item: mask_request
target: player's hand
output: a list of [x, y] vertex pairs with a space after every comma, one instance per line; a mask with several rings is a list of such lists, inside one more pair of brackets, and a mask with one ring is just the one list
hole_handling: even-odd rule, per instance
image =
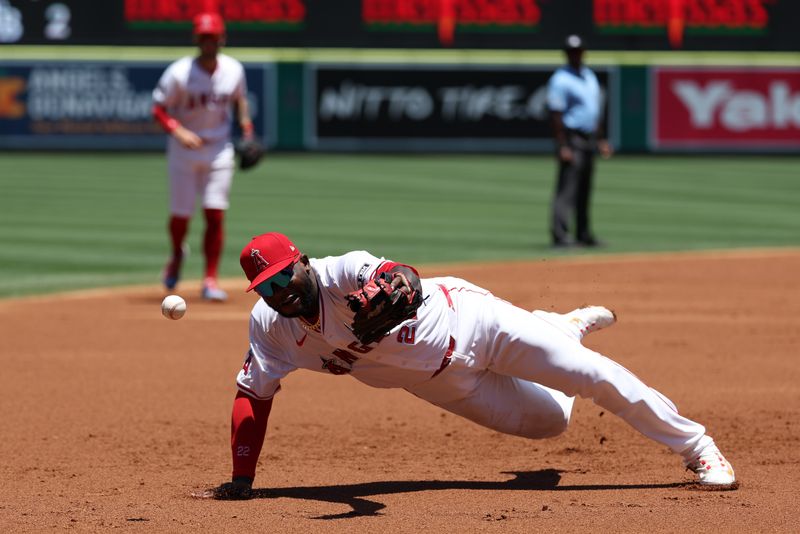
[[559, 149], [559, 158], [561, 162], [567, 163], [571, 163], [573, 160], [573, 153], [571, 148], [567, 146], [561, 146]]
[[199, 498], [221, 500], [246, 500], [252, 498], [252, 479], [245, 477], [235, 477], [232, 482], [229, 482], [193, 495]]
[[408, 295], [412, 294], [414, 290], [411, 285], [410, 281], [404, 273], [400, 272], [392, 272], [391, 275], [393, 276], [392, 280], [390, 284], [392, 290], [400, 290], [403, 294]]
[[172, 136], [184, 147], [190, 149], [197, 149], [203, 146], [203, 140], [198, 135], [182, 126], [178, 126], [172, 133]]
[[614, 151], [613, 147], [606, 139], [600, 139], [597, 144], [599, 152], [602, 158], [607, 159], [613, 155]]

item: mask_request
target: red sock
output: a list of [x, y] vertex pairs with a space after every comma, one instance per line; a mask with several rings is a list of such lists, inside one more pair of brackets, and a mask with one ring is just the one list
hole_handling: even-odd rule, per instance
[[172, 215], [169, 220], [169, 224], [168, 225], [172, 248], [172, 258], [177, 261], [181, 261], [183, 257], [183, 243], [188, 230], [189, 218]]
[[218, 273], [218, 268], [223, 245], [223, 232], [224, 210], [216, 209], [205, 209], [206, 228], [204, 238], [204, 250], [206, 261], [205, 277], [216, 280]]

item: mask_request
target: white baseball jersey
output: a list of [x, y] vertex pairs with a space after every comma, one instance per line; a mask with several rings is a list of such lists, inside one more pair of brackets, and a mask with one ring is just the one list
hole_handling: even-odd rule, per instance
[[279, 390], [281, 378], [298, 368], [349, 375], [375, 387], [400, 387], [444, 409], [492, 429], [529, 438], [543, 438], [561, 434], [569, 422], [575, 394], [587, 398], [620, 417], [644, 434], [688, 458], [712, 441], [703, 426], [680, 415], [672, 402], [620, 365], [580, 344], [584, 333], [565, 315], [540, 311], [528, 312], [496, 297], [486, 290], [454, 277], [422, 279], [424, 301], [415, 318], [405, 321], [379, 342], [362, 346], [347, 328], [353, 317], [344, 297], [372, 277], [384, 261], [362, 251], [310, 261], [318, 281], [320, 304], [320, 327], [310, 331], [301, 320], [282, 317], [261, 300], [253, 307], [250, 322], [250, 350], [236, 381], [240, 390], [257, 399], [269, 399]]
[[246, 80], [242, 64], [237, 60], [224, 54], [217, 54], [217, 67], [212, 74], [201, 68], [196, 57], [184, 57], [174, 62], [166, 69], [153, 92], [154, 102], [165, 107], [170, 115], [176, 118], [183, 126], [192, 131], [209, 144], [228, 140], [231, 134], [232, 110], [234, 101], [247, 94]]
[[435, 279], [423, 280], [422, 287], [425, 300], [415, 318], [404, 321], [379, 342], [364, 346], [358, 342], [347, 327], [352, 321], [353, 312], [346, 305], [345, 295], [356, 290], [372, 277], [385, 260], [360, 251], [340, 256], [309, 260], [318, 279], [320, 306], [319, 329], [310, 329], [299, 319], [289, 319], [281, 316], [260, 299], [253, 308], [250, 321], [250, 350], [244, 367], [238, 375], [238, 387], [258, 399], [270, 398], [278, 390], [280, 379], [298, 367], [331, 374], [350, 374], [355, 378], [374, 387], [410, 387], [429, 379], [448, 363], [452, 351], [453, 309], [448, 304], [448, 297]]

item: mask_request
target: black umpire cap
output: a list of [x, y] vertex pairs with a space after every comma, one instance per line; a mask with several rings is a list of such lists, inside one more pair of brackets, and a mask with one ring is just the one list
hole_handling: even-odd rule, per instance
[[566, 51], [575, 50], [585, 50], [583, 39], [579, 35], [575, 34], [570, 34], [566, 39], [564, 44], [564, 48]]

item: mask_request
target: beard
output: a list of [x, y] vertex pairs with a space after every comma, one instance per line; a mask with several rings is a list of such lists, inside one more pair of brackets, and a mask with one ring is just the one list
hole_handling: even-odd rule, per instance
[[315, 315], [317, 311], [318, 301], [318, 290], [310, 277], [304, 277], [295, 293], [299, 299], [299, 306], [290, 311], [286, 311], [279, 309], [275, 309], [279, 315], [287, 318], [308, 317]]

